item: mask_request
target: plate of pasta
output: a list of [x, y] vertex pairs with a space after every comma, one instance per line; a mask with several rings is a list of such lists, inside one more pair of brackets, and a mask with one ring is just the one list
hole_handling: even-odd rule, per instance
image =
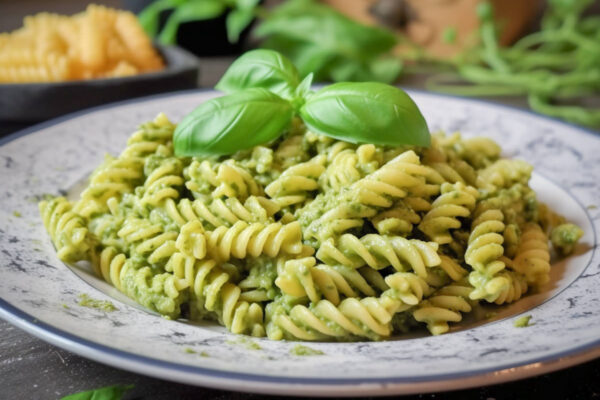
[[[195, 385], [254, 392], [305, 395], [380, 395], [446, 390], [514, 380], [569, 366], [600, 355], [600, 256], [598, 252], [600, 138], [592, 132], [523, 111], [478, 101], [419, 92], [408, 92], [428, 126], [427, 143], [398, 145], [349, 141], [319, 133], [331, 93], [371, 90], [362, 86], [331, 86], [305, 96], [300, 109], [273, 130], [284, 132], [234, 152], [227, 149], [256, 139], [245, 131], [227, 143], [200, 135], [198, 126], [212, 125], [206, 120], [229, 105], [217, 91], [187, 91], [127, 101], [82, 112], [11, 135], [0, 143], [0, 168], [4, 183], [0, 203], [0, 258], [2, 266], [0, 316], [40, 338], [91, 359], [147, 375]], [[276, 104], [277, 119], [287, 111], [279, 96], [252, 89], [241, 94], [246, 106], [256, 98]], [[199, 141], [202, 153], [189, 155]], [[393, 101], [409, 101], [393, 91]]]

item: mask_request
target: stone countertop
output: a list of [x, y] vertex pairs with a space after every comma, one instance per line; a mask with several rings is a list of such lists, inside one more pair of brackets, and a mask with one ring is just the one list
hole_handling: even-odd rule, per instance
[[[42, 341], [0, 320], [0, 400], [57, 399], [75, 392], [117, 384], [134, 384], [135, 388], [126, 394], [125, 399], [157, 400], [162, 399], [259, 399], [267, 396], [222, 391], [168, 382], [113, 368], [78, 356]], [[568, 399], [600, 399], [600, 358], [575, 367], [525, 380], [486, 387], [444, 393], [426, 394], [404, 397], [408, 399], [449, 399], [474, 400], [547, 398]], [[233, 58], [202, 59], [201, 87], [212, 87]], [[525, 99], [518, 97], [491, 99], [513, 106], [527, 108]], [[417, 77], [401, 83], [408, 88], [422, 88], [424, 77]]]

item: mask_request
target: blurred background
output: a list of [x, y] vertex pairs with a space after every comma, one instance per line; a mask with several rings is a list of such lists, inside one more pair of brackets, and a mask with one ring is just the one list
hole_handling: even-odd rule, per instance
[[[480, 97], [531, 109], [545, 115], [596, 129], [600, 128], [600, 1], [588, 0], [167, 0], [100, 0], [93, 3], [79, 0], [21, 0], [0, 2], [0, 49], [0, 117], [2, 133], [7, 133], [43, 120], [83, 108], [132, 97], [198, 87], [212, 87], [235, 58], [248, 49], [262, 47], [278, 50], [292, 59], [302, 74], [314, 73], [316, 82], [347, 81], [378, 81], [454, 95]], [[64, 100], [53, 105], [48, 99], [59, 95]]]
[[[45, 120], [85, 108], [136, 97], [176, 90], [213, 87], [234, 59], [248, 49], [263, 47], [279, 50], [291, 58], [303, 75], [313, 72], [318, 82], [372, 80], [397, 84], [404, 87], [493, 100], [590, 128], [597, 133], [600, 129], [600, 1], [588, 0], [223, 0], [98, 0], [93, 3], [80, 0], [0, 0], [0, 135], [6, 135]], [[219, 398], [254, 399], [259, 397], [169, 383], [108, 367], [82, 358], [42, 342], [0, 320], [0, 376], [3, 383], [0, 398], [51, 399], [81, 390], [119, 383], [136, 383], [128, 398], [152, 399], [189, 398]], [[413, 398], [487, 399], [555, 398], [568, 399], [600, 398], [600, 361], [594, 361], [577, 367], [520, 382], [443, 394], [421, 395]]]

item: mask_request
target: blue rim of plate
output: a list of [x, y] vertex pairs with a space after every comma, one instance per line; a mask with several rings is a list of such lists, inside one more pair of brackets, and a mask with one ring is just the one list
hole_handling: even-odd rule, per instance
[[[192, 374], [204, 377], [256, 383], [313, 385], [357, 386], [363, 384], [403, 384], [437, 382], [483, 376], [488, 374], [513, 368], [515, 375], [517, 368], [525, 367], [534, 363], [549, 363], [571, 358], [580, 357], [582, 362], [598, 357], [592, 350], [600, 350], [600, 338], [596, 340], [571, 349], [558, 352], [540, 358], [470, 371], [422, 376], [412, 376], [356, 379], [352, 378], [343, 379], [267, 376], [263, 375], [224, 371], [196, 366], [186, 365], [165, 361], [120, 350], [85, 339], [41, 321], [0, 298], [0, 317], [31, 334], [66, 350], [117, 368], [116, 360], [128, 361], [138, 365]], [[104, 109], [169, 97], [215, 91], [211, 89], [192, 89], [153, 95], [110, 103], [78, 111], [40, 123], [8, 135], [0, 139], [0, 147], [21, 137], [75, 118]], [[469, 102], [482, 103], [551, 121], [584, 132], [600, 139], [600, 133], [588, 128], [575, 125], [555, 118], [542, 115], [532, 111], [491, 101], [419, 90], [405, 89], [409, 92], [449, 98], [457, 98]], [[86, 349], [107, 356], [114, 362], [110, 362], [86, 353]], [[491, 383], [498, 383], [512, 379], [506, 377]], [[553, 371], [561, 368], [560, 365], [547, 371]], [[568, 194], [579, 203], [577, 199], [570, 193]], [[578, 277], [563, 290], [580, 278]], [[587, 217], [590, 218], [589, 213], [585, 210]], [[129, 369], [138, 374], [138, 370]], [[597, 246], [593, 246], [594, 253]]]

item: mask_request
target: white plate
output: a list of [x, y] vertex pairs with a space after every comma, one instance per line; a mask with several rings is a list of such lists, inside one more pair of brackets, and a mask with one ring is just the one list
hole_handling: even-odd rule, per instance
[[[98, 279], [78, 269], [76, 274], [57, 258], [37, 212], [36, 196], [70, 190], [100, 163], [105, 153], [119, 154], [135, 126], [163, 111], [175, 121], [216, 92], [192, 91], [135, 100], [96, 109], [40, 125], [0, 141], [0, 316], [42, 339], [86, 357], [121, 368], [174, 381], [231, 390], [302, 395], [374, 395], [436, 391], [503, 382], [547, 372], [600, 356], [600, 257], [597, 251], [600, 210], [591, 206], [600, 204], [600, 137], [591, 132], [522, 111], [476, 101], [416, 92], [412, 93], [433, 131], [440, 129], [493, 137], [502, 145], [506, 155], [526, 159], [537, 168], [532, 184], [541, 198], [584, 229], [585, 234], [574, 256], [553, 266], [552, 281], [537, 294], [529, 296], [502, 311], [491, 323], [465, 323], [450, 334], [434, 337], [425, 336], [374, 343], [314, 343], [307, 346], [325, 352], [322, 356], [294, 356], [289, 353], [296, 343], [253, 339], [259, 350], [211, 323], [199, 324], [165, 320], [138, 307]], [[109, 313], [77, 305], [81, 292], [97, 299], [112, 300], [120, 310]], [[533, 316], [534, 325], [525, 329], [513, 327], [514, 319], [524, 312]]]

